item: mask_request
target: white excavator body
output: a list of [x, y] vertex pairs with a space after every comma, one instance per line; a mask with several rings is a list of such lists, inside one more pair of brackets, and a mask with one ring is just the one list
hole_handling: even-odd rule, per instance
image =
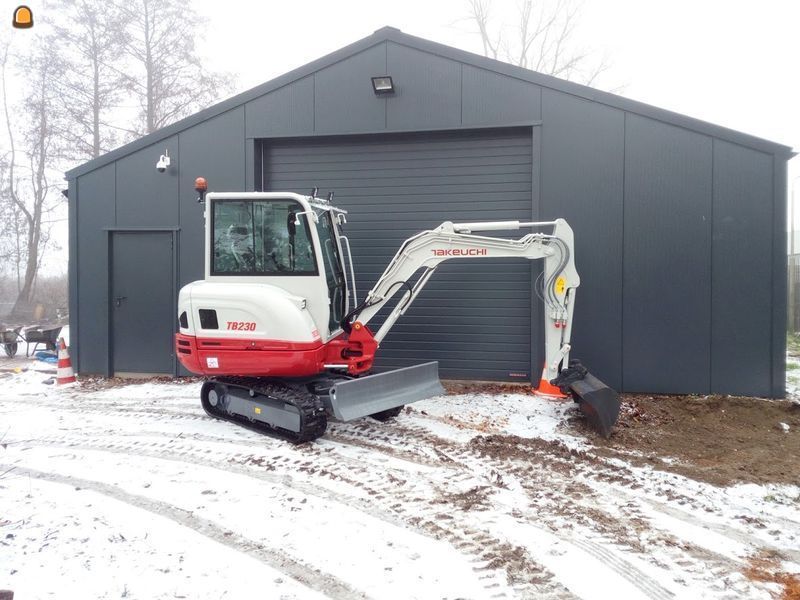
[[[563, 219], [547, 222], [504, 221], [475, 223], [446, 223], [407, 239], [371, 290], [358, 302], [349, 242], [341, 231], [347, 212], [320, 198], [284, 192], [208, 193], [198, 188], [205, 203], [206, 231], [205, 279], [185, 286], [179, 293], [176, 348], [180, 361], [190, 371], [212, 378], [203, 387], [203, 405], [211, 415], [280, 434], [295, 441], [306, 441], [325, 432], [320, 422], [328, 415], [347, 420], [371, 414], [379, 418], [391, 416], [404, 404], [442, 392], [436, 362], [367, 377], [380, 344], [396, 321], [407, 311], [441, 262], [454, 259], [484, 260], [513, 257], [544, 260], [540, 294], [544, 304], [545, 362], [542, 373], [544, 391], [558, 396], [587, 375], [582, 366], [570, 364], [570, 340], [576, 290], [580, 282], [574, 263], [573, 231]], [[595, 426], [606, 436], [616, 419], [619, 403], [614, 392], [599, 382], [601, 395]], [[375, 315], [397, 296], [396, 304], [374, 334], [368, 325]], [[532, 230], [517, 240], [481, 235], [487, 231]], [[598, 410], [589, 397], [589, 412]]]

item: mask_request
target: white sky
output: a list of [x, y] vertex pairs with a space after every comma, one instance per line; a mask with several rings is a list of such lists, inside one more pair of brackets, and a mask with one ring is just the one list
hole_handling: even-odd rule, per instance
[[[800, 74], [798, 70], [798, 34], [800, 30], [800, 3], [796, 0], [675, 0], [658, 2], [643, 0], [585, 0], [576, 42], [608, 58], [612, 65], [599, 82], [604, 89], [623, 87], [622, 95], [789, 145], [800, 150]], [[346, 0], [338, 2], [315, 0], [292, 1], [195, 0], [197, 9], [210, 19], [208, 31], [200, 46], [210, 66], [239, 74], [238, 91], [245, 90], [366, 36], [386, 24], [402, 31], [469, 51], [481, 52], [481, 43], [467, 17], [466, 0]], [[513, 13], [518, 0], [493, 0], [497, 16]], [[794, 176], [800, 178], [800, 159], [790, 162], [790, 192]], [[9, 21], [15, 3], [1, 0]], [[44, 2], [30, 1], [35, 19]]]

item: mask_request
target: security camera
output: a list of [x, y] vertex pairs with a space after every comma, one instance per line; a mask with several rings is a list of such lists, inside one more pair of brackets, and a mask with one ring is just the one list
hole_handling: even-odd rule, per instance
[[170, 165], [170, 158], [168, 154], [161, 155], [156, 165], [157, 170], [162, 173], [166, 171], [166, 170]]

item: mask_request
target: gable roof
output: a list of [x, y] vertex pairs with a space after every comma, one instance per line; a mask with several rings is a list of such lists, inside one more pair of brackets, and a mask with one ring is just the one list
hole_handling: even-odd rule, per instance
[[650, 118], [783, 157], [787, 159], [795, 155], [791, 147], [650, 105], [586, 86], [529, 70], [404, 33], [397, 28], [386, 26], [376, 31], [371, 35], [260, 85], [227, 99], [78, 166], [66, 172], [66, 177], [70, 179], [94, 170], [129, 154], [174, 135], [192, 126], [228, 111], [384, 42], [392, 42], [455, 61], [487, 70]]

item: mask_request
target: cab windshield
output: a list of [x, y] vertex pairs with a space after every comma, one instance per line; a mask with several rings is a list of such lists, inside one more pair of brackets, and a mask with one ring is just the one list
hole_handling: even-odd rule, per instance
[[212, 216], [211, 275], [314, 275], [318, 274], [307, 218], [301, 205], [293, 200], [265, 199], [261, 200], [217, 200], [213, 202]]

